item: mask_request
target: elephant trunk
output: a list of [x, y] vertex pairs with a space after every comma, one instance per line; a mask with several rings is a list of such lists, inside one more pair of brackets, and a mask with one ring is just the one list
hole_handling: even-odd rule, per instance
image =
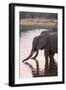
[[25, 59], [21, 61], [23, 62], [27, 60], [32, 57], [32, 56], [34, 52], [32, 48], [30, 55]]

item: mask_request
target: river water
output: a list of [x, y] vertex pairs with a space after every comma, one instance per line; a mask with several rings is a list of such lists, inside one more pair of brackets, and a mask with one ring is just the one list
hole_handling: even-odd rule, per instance
[[[20, 68], [19, 66], [20, 74], [20, 78], [24, 78], [22, 79], [27, 78], [33, 78], [33, 76], [31, 68], [30, 69], [29, 65], [27, 65], [24, 63], [22, 63], [22, 60], [29, 56], [32, 46], [32, 42], [34, 37], [40, 35], [40, 34], [42, 31], [46, 31], [46, 29], [39, 29], [41, 30], [36, 29], [35, 30], [31, 30], [23, 32], [21, 32], [20, 39], [20, 44], [19, 42], [20, 46], [20, 50], [19, 48], [20, 52], [19, 50], [20, 54]], [[45, 59], [44, 54], [44, 50], [39, 50], [39, 53], [36, 59], [38, 60], [39, 66], [39, 71], [41, 71], [39, 72], [44, 71], [45, 65]], [[36, 62], [32, 59], [30, 59], [25, 62], [28, 62], [34, 69], [35, 71], [36, 69]], [[56, 53], [54, 57], [56, 62], [58, 62], [58, 56]], [[42, 73], [40, 73], [40, 74], [41, 74]]]

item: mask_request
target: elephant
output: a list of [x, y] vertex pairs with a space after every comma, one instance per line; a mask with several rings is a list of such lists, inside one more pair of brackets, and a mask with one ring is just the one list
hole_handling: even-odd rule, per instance
[[[32, 57], [32, 60], [33, 59], [34, 59], [38, 56], [39, 50], [44, 50], [45, 60], [46, 61], [45, 66], [45, 73], [47, 73], [48, 69], [48, 56], [50, 59], [50, 64], [52, 65], [54, 62], [54, 57], [55, 53], [58, 53], [57, 38], [58, 34], [57, 36], [57, 31], [53, 32], [55, 31], [45, 31], [41, 32], [42, 33], [38, 36], [34, 37], [32, 45], [32, 48], [30, 54], [27, 58], [23, 60], [23, 62], [27, 60]], [[31, 56], [33, 56], [33, 55], [35, 51], [36, 53], [34, 57]]]

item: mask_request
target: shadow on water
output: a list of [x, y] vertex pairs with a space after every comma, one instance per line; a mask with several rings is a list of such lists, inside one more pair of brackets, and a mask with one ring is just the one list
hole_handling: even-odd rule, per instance
[[55, 62], [53, 65], [49, 65], [49, 69], [47, 74], [44, 73], [44, 70], [40, 71], [39, 68], [39, 63], [37, 59], [33, 59], [36, 63], [36, 68], [35, 68], [30, 64], [28, 62], [24, 62], [24, 64], [28, 65], [32, 72], [34, 78], [35, 77], [40, 77], [53, 76], [57, 76], [58, 74], [57, 70], [58, 70], [57, 68], [57, 64]]
[[58, 75], [58, 71], [56, 70], [58, 70], [57, 65], [55, 62], [53, 65], [49, 65], [48, 75], [51, 76], [57, 76]]
[[38, 77], [39, 75], [39, 63], [37, 59], [33, 59], [36, 63], [36, 69], [30, 64], [27, 62], [23, 63], [27, 65], [28, 65], [32, 72], [33, 76], [34, 77]]

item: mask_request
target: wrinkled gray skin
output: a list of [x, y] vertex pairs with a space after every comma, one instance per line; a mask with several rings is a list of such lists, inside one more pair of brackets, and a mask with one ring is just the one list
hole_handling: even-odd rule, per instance
[[[23, 62], [27, 60], [32, 57], [33, 60], [34, 59], [37, 57], [37, 56], [39, 52], [39, 50], [44, 50], [45, 60], [46, 60], [45, 67], [45, 73], [47, 73], [48, 69], [48, 56], [50, 59], [50, 64], [52, 65], [54, 62], [54, 54], [58, 52], [57, 43], [57, 32], [55, 31], [50, 30], [52, 31], [45, 31], [41, 32], [41, 34], [33, 39], [32, 48], [32, 49], [29, 56], [25, 59], [24, 58]], [[33, 55], [35, 51], [36, 53], [34, 57], [31, 56], [33, 56]]]

